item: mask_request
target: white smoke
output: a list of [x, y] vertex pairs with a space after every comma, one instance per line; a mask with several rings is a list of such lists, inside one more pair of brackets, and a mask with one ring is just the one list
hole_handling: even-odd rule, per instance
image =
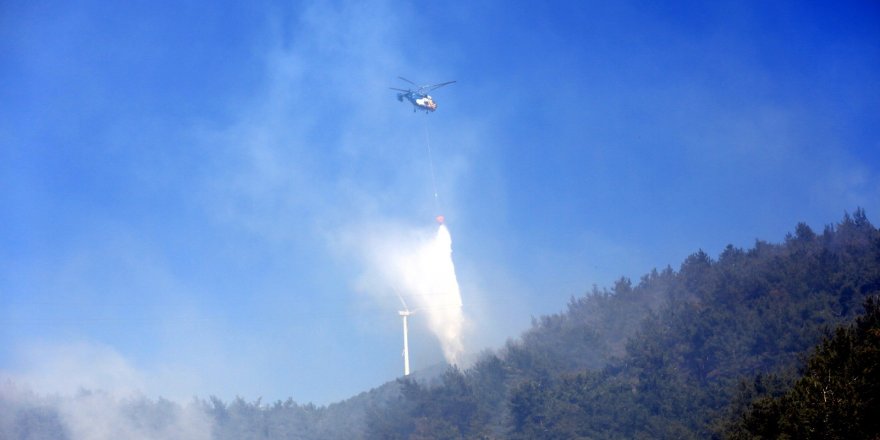
[[34, 438], [29, 430], [34, 430], [47, 438], [70, 438], [76, 440], [104, 440], [115, 439], [150, 440], [181, 439], [208, 440], [212, 436], [213, 420], [198, 403], [182, 404], [161, 398], [153, 400], [143, 394], [149, 374], [135, 368], [129, 360], [109, 346], [84, 341], [65, 344], [32, 344], [21, 355], [21, 371], [0, 371], [0, 428], [0, 439]]
[[197, 401], [184, 405], [162, 399], [152, 400], [142, 396], [117, 397], [107, 392], [82, 390], [74, 395], [62, 395], [40, 396], [29, 389], [7, 379], [0, 383], [0, 438], [12, 440], [30, 438], [69, 438], [75, 440], [112, 440], [119, 439], [142, 440], [175, 440], [180, 439], [209, 440], [214, 426], [212, 418]]
[[462, 336], [465, 320], [462, 308], [462, 299], [453, 263], [451, 235], [445, 225], [440, 225], [436, 231], [398, 227], [384, 227], [361, 236], [369, 237], [366, 243], [361, 243], [367, 258], [368, 267], [360, 282], [361, 289], [381, 296], [400, 295], [414, 315], [413, 322], [424, 320], [430, 330], [439, 340], [446, 360], [452, 364], [456, 364], [464, 350]]

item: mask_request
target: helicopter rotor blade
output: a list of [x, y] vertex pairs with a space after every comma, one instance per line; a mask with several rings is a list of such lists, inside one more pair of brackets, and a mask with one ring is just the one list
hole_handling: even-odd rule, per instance
[[457, 82], [455, 81], [449, 81], [447, 82], [441, 83], [427, 86], [423, 86], [421, 89], [424, 91], [429, 91]]
[[398, 78], [402, 80], [418, 87], [418, 84], [415, 83], [401, 76], [398, 76]]
[[402, 92], [408, 93], [412, 91], [413, 90], [408, 90], [396, 88], [390, 87], [389, 89]]

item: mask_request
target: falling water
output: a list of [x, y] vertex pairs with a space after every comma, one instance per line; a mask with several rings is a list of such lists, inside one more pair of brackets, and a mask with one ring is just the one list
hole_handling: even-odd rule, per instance
[[425, 309], [429, 327], [440, 341], [446, 358], [448, 362], [455, 364], [463, 349], [461, 337], [464, 320], [462, 309], [462, 300], [452, 257], [452, 243], [451, 236], [445, 225], [441, 224], [432, 240], [424, 248], [426, 284], [421, 304]]
[[462, 334], [464, 326], [464, 317], [462, 309], [462, 300], [452, 258], [452, 242], [450, 232], [442, 223], [436, 230], [414, 229], [396, 227], [370, 233], [366, 244], [369, 251], [371, 268], [361, 281], [363, 288], [386, 298], [393, 291], [403, 298], [412, 313], [411, 325], [426, 325], [439, 341], [446, 359], [449, 363], [456, 364], [463, 351]]

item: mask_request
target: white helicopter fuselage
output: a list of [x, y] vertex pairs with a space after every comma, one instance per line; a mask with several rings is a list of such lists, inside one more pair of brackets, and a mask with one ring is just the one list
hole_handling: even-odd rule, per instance
[[436, 111], [437, 105], [430, 96], [426, 96], [414, 100], [415, 105], [427, 111], [432, 111], [430, 112]]
[[413, 105], [414, 111], [423, 110], [427, 113], [434, 112], [437, 108], [437, 104], [427, 92], [456, 82], [454, 81], [449, 81], [437, 84], [419, 86], [415, 83], [403, 77], [398, 78], [417, 87], [417, 89], [403, 89], [391, 87], [391, 89], [402, 93], [397, 94], [398, 100], [402, 102], [405, 98]]
[[407, 93], [402, 93], [398, 94], [398, 98], [401, 102], [405, 97], [414, 107], [414, 111], [421, 110], [428, 112], [432, 112], [436, 110], [437, 106], [431, 96], [412, 92]]

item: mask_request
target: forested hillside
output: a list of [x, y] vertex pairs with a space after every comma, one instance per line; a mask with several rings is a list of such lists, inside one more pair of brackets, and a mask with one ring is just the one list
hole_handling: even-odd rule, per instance
[[[880, 237], [861, 209], [819, 234], [803, 223], [779, 245], [758, 240], [750, 250], [727, 247], [715, 261], [701, 250], [687, 258], [678, 270], [653, 271], [634, 286], [624, 278], [610, 292], [596, 291], [570, 302], [567, 312], [535, 320], [534, 327], [495, 355], [488, 355], [470, 370], [450, 370], [438, 385], [426, 386], [404, 380], [400, 400], [368, 421], [369, 438], [705, 438], [724, 435], [729, 424], [754, 401], [792, 385], [806, 356], [829, 329], [849, 323], [860, 313], [865, 299], [880, 293]], [[744, 399], [743, 387], [771, 376], [774, 387], [749, 386], [756, 392]]]
[[[737, 439], [766, 438], [781, 438], [804, 439], [809, 438], [876, 439], [880, 430], [880, 334], [880, 303], [877, 298], [869, 298], [865, 305], [866, 313], [850, 326], [840, 327], [811, 355], [801, 376], [793, 386], [781, 393], [768, 392], [762, 379], [758, 378], [752, 387], [744, 388], [744, 396], [751, 397], [751, 404], [730, 427], [727, 433], [728, 437]], [[753, 396], [764, 394], [757, 400]]]
[[860, 209], [819, 233], [802, 223], [780, 243], [757, 241], [750, 250], [729, 246], [715, 259], [699, 250], [678, 267], [651, 271], [635, 284], [623, 277], [610, 289], [597, 289], [570, 301], [565, 312], [535, 319], [527, 332], [495, 352], [485, 353], [470, 369], [451, 368], [435, 380], [399, 380], [326, 408], [287, 402], [196, 400], [186, 408], [172, 402], [141, 399], [107, 403], [87, 393], [68, 402], [59, 397], [40, 397], [7, 388], [0, 391], [0, 438], [77, 438], [70, 421], [71, 407], [114, 405], [114, 422], [136, 427], [144, 438], [180, 438], [180, 432], [202, 432], [205, 439], [444, 439], [477, 438], [546, 439], [611, 438], [778, 438], [878, 438], [880, 385], [880, 234]]

